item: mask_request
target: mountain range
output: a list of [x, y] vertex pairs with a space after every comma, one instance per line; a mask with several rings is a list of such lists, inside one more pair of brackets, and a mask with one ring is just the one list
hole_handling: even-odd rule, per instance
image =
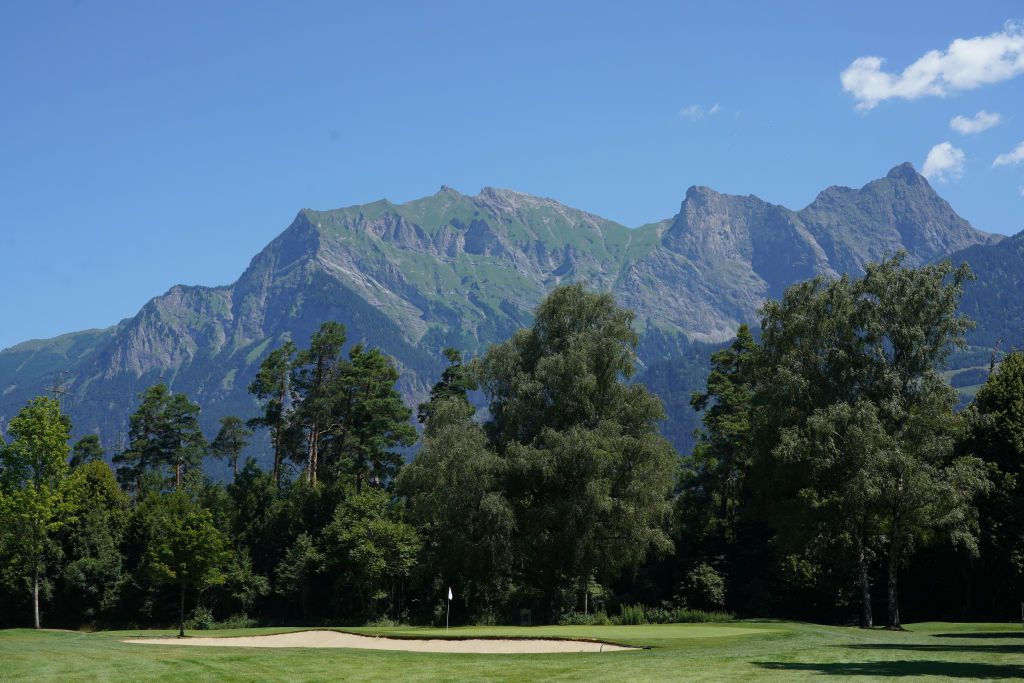
[[663, 397], [670, 419], [666, 430], [680, 448], [686, 448], [696, 419], [686, 402], [704, 378], [709, 349], [731, 337], [739, 323], [756, 323], [758, 306], [793, 283], [811, 277], [863, 272], [863, 265], [905, 250], [910, 266], [949, 257], [971, 263], [980, 277], [965, 297], [964, 308], [980, 321], [973, 340], [982, 346], [1022, 344], [1024, 237], [1006, 239], [974, 229], [907, 163], [860, 188], [828, 187], [806, 207], [797, 211], [750, 196], [726, 195], [705, 187], [690, 187], [675, 216], [634, 229], [549, 199], [489, 187], [470, 197], [445, 186], [433, 195], [398, 205], [385, 200], [329, 211], [302, 209], [290, 226], [255, 256], [236, 282], [224, 287], [176, 286], [149, 301], [136, 315], [113, 326], [23, 343], [0, 352], [0, 427], [32, 396], [59, 385], [77, 434], [98, 432], [109, 448], [117, 448], [127, 431], [127, 419], [144, 387], [161, 380], [202, 404], [207, 431], [226, 413], [249, 417], [258, 410], [245, 390], [264, 355], [289, 337], [302, 346], [324, 319], [345, 323], [350, 342], [363, 341], [393, 355], [402, 372], [400, 390], [411, 407], [423, 398], [442, 368], [442, 349], [451, 345], [472, 355], [530, 322], [532, 310], [547, 291], [560, 283], [582, 281], [595, 289], [613, 292], [620, 303], [634, 309], [641, 338], [639, 378]]

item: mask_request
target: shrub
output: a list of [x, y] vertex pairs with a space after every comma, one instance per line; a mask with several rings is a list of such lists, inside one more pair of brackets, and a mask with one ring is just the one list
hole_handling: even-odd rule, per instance
[[723, 611], [710, 611], [682, 608], [671, 610], [671, 623], [711, 623], [732, 621], [736, 616], [731, 613]]
[[624, 625], [638, 625], [647, 623], [644, 606], [639, 604], [633, 605], [622, 604], [620, 608], [619, 624]]
[[496, 612], [492, 609], [485, 609], [472, 622], [474, 626], [495, 626], [499, 625], [500, 621]]
[[610, 618], [603, 610], [590, 614], [575, 612], [563, 614], [559, 621], [559, 625], [629, 625], [681, 623], [720, 623], [734, 620], [735, 614], [722, 611], [711, 611], [683, 608], [675, 608], [665, 604], [655, 607], [646, 607], [640, 604], [631, 605], [623, 604], [620, 608], [620, 614]]
[[613, 622], [603, 610], [592, 613], [570, 612], [562, 615], [559, 621], [559, 625], [609, 625]]
[[189, 629], [194, 630], [210, 630], [214, 628], [215, 624], [214, 618], [212, 612], [205, 607], [199, 606], [193, 612], [190, 618], [186, 620], [185, 626]]
[[709, 564], [702, 562], [693, 568], [687, 575], [681, 587], [682, 595], [678, 597], [680, 603], [688, 607], [711, 610], [720, 610], [725, 605], [725, 582], [722, 576]]
[[648, 623], [655, 624], [661, 624], [672, 623], [675, 621], [674, 616], [674, 610], [664, 607], [650, 607], [645, 610], [645, 615]]
[[229, 616], [228, 618], [220, 622], [217, 622], [216, 627], [222, 629], [237, 629], [254, 627], [257, 623], [256, 619], [250, 617], [244, 612]]

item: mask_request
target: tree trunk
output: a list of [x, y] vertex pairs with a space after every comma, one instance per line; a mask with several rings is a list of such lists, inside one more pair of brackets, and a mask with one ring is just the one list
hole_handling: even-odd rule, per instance
[[310, 432], [309, 441], [309, 452], [307, 466], [307, 480], [310, 485], [315, 485], [317, 482], [318, 456], [319, 427], [318, 419], [314, 419]]
[[283, 420], [286, 392], [282, 384], [282, 390], [278, 398], [281, 408], [281, 412], [279, 415], [274, 428], [274, 463], [273, 478], [276, 486], [280, 488], [280, 479], [282, 455], [282, 438]]
[[273, 474], [273, 479], [277, 487], [280, 488], [281, 452], [281, 448], [279, 431], [278, 427], [278, 431], [275, 435]]
[[238, 454], [236, 453], [232, 458], [232, 469], [233, 477], [232, 482], [235, 483], [237, 479], [237, 470]]
[[182, 465], [180, 460], [178, 460], [175, 465], [175, 470], [176, 484], [175, 489], [179, 491], [181, 487], [182, 469]]
[[888, 628], [894, 630], [902, 630], [900, 622], [898, 603], [898, 565], [899, 549], [894, 533], [894, 537], [890, 544], [888, 575], [888, 603], [889, 623]]
[[558, 623], [559, 612], [558, 597], [559, 589], [558, 582], [554, 573], [550, 572], [546, 578], [543, 593], [544, 600], [543, 611], [544, 624], [555, 625]]
[[308, 596], [309, 592], [308, 579], [304, 571], [300, 580], [301, 606], [304, 624], [308, 624]]
[[184, 638], [184, 624], [185, 602], [185, 584], [182, 582], [180, 589], [180, 599], [179, 622], [179, 638]]
[[41, 629], [41, 623], [39, 605], [39, 584], [40, 582], [38, 566], [36, 566], [33, 576], [33, 603], [34, 629]]
[[873, 627], [873, 619], [872, 602], [869, 572], [869, 565], [866, 550], [862, 543], [859, 551], [858, 566], [861, 588], [861, 597], [862, 603], [861, 607], [860, 626], [862, 628], [869, 629]]

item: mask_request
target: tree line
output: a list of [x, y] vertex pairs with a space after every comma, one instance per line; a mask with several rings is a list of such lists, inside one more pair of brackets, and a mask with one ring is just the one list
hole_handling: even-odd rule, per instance
[[[970, 272], [943, 264], [908, 269], [899, 257], [867, 267], [865, 276], [801, 282], [764, 306], [758, 334], [741, 325], [732, 344], [712, 354], [707, 386], [691, 400], [702, 421], [693, 453], [678, 455], [661, 433], [666, 416], [658, 398], [632, 379], [637, 369], [635, 319], [610, 296], [575, 285], [558, 287], [537, 307], [533, 323], [468, 362], [454, 348], [445, 351], [448, 366], [414, 416], [396, 390], [400, 372], [381, 350], [347, 342], [343, 325], [325, 322], [302, 349], [289, 340], [266, 355], [249, 388], [262, 410], [250, 419], [227, 416], [209, 441], [199, 427], [200, 407], [161, 384], [147, 388], [129, 421], [128, 445], [109, 459], [95, 434], [69, 445], [71, 424], [52, 398], [38, 396], [11, 420], [0, 452], [0, 611], [9, 624], [179, 625], [278, 623], [443, 622], [448, 587], [453, 587], [455, 623], [518, 623], [525, 608], [534, 623], [599, 623], [618, 607], [639, 604], [665, 615], [691, 609], [875, 624], [875, 611], [885, 605], [885, 624], [898, 629], [908, 598], [913, 618], [1011, 617], [1020, 598], [1024, 536], [1020, 469], [1024, 448], [1024, 354], [1005, 355], [968, 408], [956, 413], [957, 395], [940, 373], [972, 324], [957, 309]], [[241, 455], [250, 441], [265, 434], [273, 457], [267, 469]], [[227, 460], [231, 481], [214, 481], [203, 473], [206, 457]]]

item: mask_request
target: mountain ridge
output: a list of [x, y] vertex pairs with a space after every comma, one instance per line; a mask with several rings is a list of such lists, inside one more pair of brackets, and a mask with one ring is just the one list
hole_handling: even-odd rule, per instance
[[436, 194], [399, 204], [384, 200], [331, 210], [301, 209], [288, 227], [257, 253], [234, 283], [213, 287], [177, 285], [146, 303], [137, 314], [103, 330], [37, 343], [31, 353], [22, 344], [0, 352], [0, 422], [9, 419], [29, 395], [43, 391], [59, 370], [66, 373], [68, 409], [80, 431], [99, 431], [107, 442], [124, 432], [127, 416], [142, 388], [161, 379], [202, 403], [207, 421], [231, 412], [247, 417], [256, 409], [244, 390], [263, 355], [287, 338], [303, 344], [323, 319], [345, 322], [351, 342], [364, 341], [392, 354], [402, 371], [400, 389], [410, 405], [422, 398], [440, 370], [442, 347], [454, 346], [474, 354], [530, 321], [534, 305], [556, 284], [579, 281], [612, 294], [637, 313], [637, 327], [647, 339], [641, 363], [685, 352], [689, 344], [718, 343], [730, 338], [738, 324], [755, 322], [760, 302], [808, 276], [861, 272], [863, 264], [906, 248], [910, 266], [930, 262], [968, 247], [996, 244], [1001, 238], [975, 229], [952, 209], [910, 165], [904, 164], [859, 189], [829, 187], [799, 211], [749, 196], [723, 194], [701, 185], [690, 186], [674, 217], [632, 228], [545, 197], [487, 186], [471, 197], [444, 185]]

